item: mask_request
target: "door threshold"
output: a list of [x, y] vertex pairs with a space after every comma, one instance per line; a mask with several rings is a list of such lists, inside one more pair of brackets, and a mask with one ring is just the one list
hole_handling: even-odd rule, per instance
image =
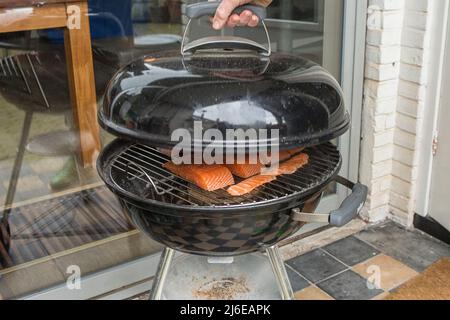
[[415, 213], [414, 220], [414, 227], [439, 240], [445, 243], [450, 245], [450, 232], [436, 221], [429, 217], [423, 217]]

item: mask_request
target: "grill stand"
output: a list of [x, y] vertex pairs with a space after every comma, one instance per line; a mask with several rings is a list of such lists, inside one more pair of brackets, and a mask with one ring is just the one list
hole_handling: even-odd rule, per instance
[[163, 252], [161, 256], [157, 270], [153, 282], [152, 290], [150, 294], [150, 300], [161, 300], [164, 284], [168, 274], [170, 267], [172, 261], [176, 251], [170, 248], [166, 247]]
[[[293, 300], [294, 296], [291, 284], [289, 280], [285, 266], [280, 254], [278, 245], [265, 249], [268, 257], [281, 294], [282, 300]], [[152, 288], [149, 300], [161, 300], [164, 286], [173, 259], [176, 251], [167, 247], [166, 247], [162, 253], [154, 279]]]
[[267, 249], [266, 250], [274, 274], [283, 300], [294, 300], [294, 295], [292, 287], [288, 277], [286, 269], [283, 261], [281, 257], [280, 251], [278, 246], [274, 246]]

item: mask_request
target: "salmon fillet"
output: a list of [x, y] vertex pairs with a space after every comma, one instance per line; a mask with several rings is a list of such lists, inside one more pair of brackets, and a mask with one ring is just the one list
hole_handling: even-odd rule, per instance
[[[291, 158], [291, 152], [287, 150], [283, 150], [285, 151], [280, 151], [278, 157], [278, 162], [282, 162], [290, 158]], [[270, 152], [267, 157], [267, 159], [261, 160], [261, 163], [265, 165], [270, 165], [272, 162], [272, 156]]]
[[[232, 172], [232, 174], [236, 176], [244, 179], [249, 178], [253, 176], [261, 174], [261, 170], [267, 165], [271, 163], [271, 155], [269, 155], [266, 161], [259, 160], [260, 164], [253, 164], [247, 163], [251, 161], [249, 161], [247, 156], [246, 164], [240, 164], [226, 165], [228, 169]], [[278, 162], [285, 161], [291, 157], [290, 151], [281, 151], [279, 154], [279, 158]]]
[[[264, 167], [263, 164], [235, 164], [233, 165], [227, 165], [227, 167], [232, 173], [234, 175], [238, 177], [246, 179], [256, 175], [260, 175]], [[285, 161], [289, 159], [293, 156], [303, 151], [305, 148], [297, 148], [292, 150], [281, 151], [279, 154], [279, 162]], [[270, 164], [270, 155], [268, 161], [267, 165]]]
[[279, 165], [278, 169], [276, 169], [276, 175], [284, 175], [293, 174], [301, 168], [308, 164], [309, 160], [309, 156], [307, 154], [303, 153], [298, 155]]
[[242, 196], [251, 192], [257, 188], [263, 185], [272, 181], [276, 180], [276, 176], [262, 175], [259, 175], [252, 177], [241, 182], [228, 188], [228, 193], [232, 196]]
[[231, 172], [234, 175], [244, 179], [257, 175], [259, 175], [263, 166], [260, 164], [236, 164], [232, 165], [228, 165], [226, 166]]
[[302, 152], [302, 150], [303, 152], [305, 148], [303, 147], [299, 147], [301, 148], [297, 148], [289, 150], [288, 151], [292, 157], [293, 156], [296, 155]]
[[224, 188], [231, 185], [235, 184], [233, 176], [228, 168], [224, 166], [220, 165], [176, 165], [172, 162], [169, 162], [165, 164], [164, 163], [163, 167], [178, 176], [190, 182], [207, 191], [213, 191]]

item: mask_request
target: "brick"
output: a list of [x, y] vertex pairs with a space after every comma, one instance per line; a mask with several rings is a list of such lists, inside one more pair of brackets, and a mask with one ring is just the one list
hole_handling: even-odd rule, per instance
[[373, 63], [381, 64], [398, 63], [401, 58], [401, 47], [397, 45], [395, 46], [378, 46], [366, 45], [366, 61], [369, 61]]
[[375, 7], [379, 9], [380, 10], [398, 10], [403, 8], [404, 6], [404, 0], [370, 0], [368, 4], [370, 8], [371, 7]]
[[376, 164], [380, 162], [386, 161], [392, 159], [393, 155], [393, 145], [390, 144], [379, 147], [377, 147], [373, 149], [373, 163]]
[[396, 119], [396, 124], [398, 128], [402, 130], [412, 134], [416, 134], [417, 132], [417, 119], [415, 119], [409, 116], [405, 115], [401, 113], [398, 113]]
[[393, 177], [391, 182], [392, 192], [394, 192], [398, 194], [399, 195], [406, 197], [410, 197], [411, 191], [411, 184], [407, 182], [396, 177]]
[[390, 175], [392, 171], [392, 160], [386, 160], [388, 161], [381, 162], [374, 165], [373, 164], [371, 170], [372, 174], [372, 178], [375, 179], [383, 177], [387, 175]]
[[[412, 100], [425, 100], [425, 86], [413, 82], [402, 80], [400, 80], [398, 84], [398, 91], [399, 95]], [[376, 92], [376, 89], [373, 90]]]
[[398, 128], [395, 131], [394, 137], [393, 139], [395, 144], [403, 147], [410, 150], [415, 150], [416, 146], [416, 142], [417, 138], [416, 135], [403, 130], [402, 130]]
[[415, 156], [414, 151], [405, 148], [397, 145], [394, 145], [394, 150], [393, 155], [394, 153], [394, 157], [393, 159], [402, 163], [409, 166], [414, 166], [415, 164]]
[[365, 77], [372, 80], [381, 81], [394, 80], [398, 78], [400, 70], [400, 63], [379, 64], [368, 62], [367, 61], [365, 71]]
[[405, 15], [405, 26], [411, 28], [426, 31], [428, 27], [428, 14], [425, 12], [408, 10]]
[[406, 46], [402, 48], [401, 53], [401, 61], [405, 63], [413, 65], [422, 66], [424, 65], [425, 57], [425, 53], [423, 49], [421, 48], [416, 48], [406, 47]]
[[402, 37], [402, 30], [401, 28], [397, 29], [393, 29], [388, 32], [383, 32], [383, 30], [379, 29], [372, 29], [368, 28], [366, 39], [367, 43], [371, 45], [377, 46], [382, 45], [384, 46], [401, 45]]
[[374, 134], [374, 148], [388, 145], [392, 148], [393, 148], [394, 139], [394, 135], [395, 131], [393, 129], [391, 130], [383, 131], [383, 132], [376, 134]]
[[391, 192], [390, 195], [390, 197], [389, 204], [394, 207], [402, 210], [403, 211], [408, 212], [412, 209], [411, 206], [411, 199], [408, 197], [403, 196], [395, 192]]
[[415, 48], [426, 48], [427, 46], [427, 42], [428, 40], [426, 31], [406, 27], [402, 35], [402, 44], [405, 46]]
[[400, 66], [400, 78], [408, 81], [422, 85], [425, 85], [427, 81], [427, 74], [422, 66], [413, 65], [402, 63]]
[[372, 193], [378, 193], [383, 191], [390, 190], [391, 185], [391, 181], [392, 177], [389, 175], [388, 175], [372, 180], [370, 188]]
[[398, 112], [411, 117], [417, 119], [418, 115], [423, 107], [423, 103], [416, 100], [410, 99], [400, 96], [397, 99], [397, 110]]
[[398, 80], [393, 80], [380, 82], [371, 80], [370, 79], [366, 79], [364, 86], [365, 95], [367, 95], [373, 98], [378, 99], [394, 98], [397, 97], [398, 89]]
[[406, 0], [405, 2], [405, 6], [408, 10], [417, 11], [427, 12], [429, 11], [429, 7], [430, 5], [429, 0]]
[[414, 176], [415, 171], [413, 167], [410, 166], [394, 160], [393, 162], [392, 160], [392, 175], [405, 181], [406, 181], [410, 182], [414, 180], [412, 179], [417, 177]]
[[387, 191], [380, 192], [376, 194], [371, 195], [370, 198], [369, 203], [370, 203], [369, 207], [371, 208], [375, 208], [383, 206], [387, 204], [389, 204], [390, 196], [390, 191], [387, 190]]

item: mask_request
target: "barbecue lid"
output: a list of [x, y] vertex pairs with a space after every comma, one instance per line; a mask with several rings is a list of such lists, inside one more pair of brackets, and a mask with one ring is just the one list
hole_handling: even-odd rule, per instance
[[[349, 116], [345, 108], [342, 89], [332, 75], [318, 65], [301, 57], [278, 53], [272, 53], [270, 48], [247, 39], [232, 37], [202, 38], [188, 44], [183, 40], [181, 53], [175, 51], [149, 56], [133, 62], [118, 72], [110, 82], [99, 117], [102, 127], [117, 136], [150, 145], [168, 148], [181, 145], [204, 149], [211, 146], [229, 148], [279, 147], [283, 149], [320, 144], [344, 134], [350, 125]], [[217, 3], [206, 2], [188, 6], [187, 14], [191, 19], [214, 12]], [[251, 7], [263, 19], [266, 13], [260, 8]]]

